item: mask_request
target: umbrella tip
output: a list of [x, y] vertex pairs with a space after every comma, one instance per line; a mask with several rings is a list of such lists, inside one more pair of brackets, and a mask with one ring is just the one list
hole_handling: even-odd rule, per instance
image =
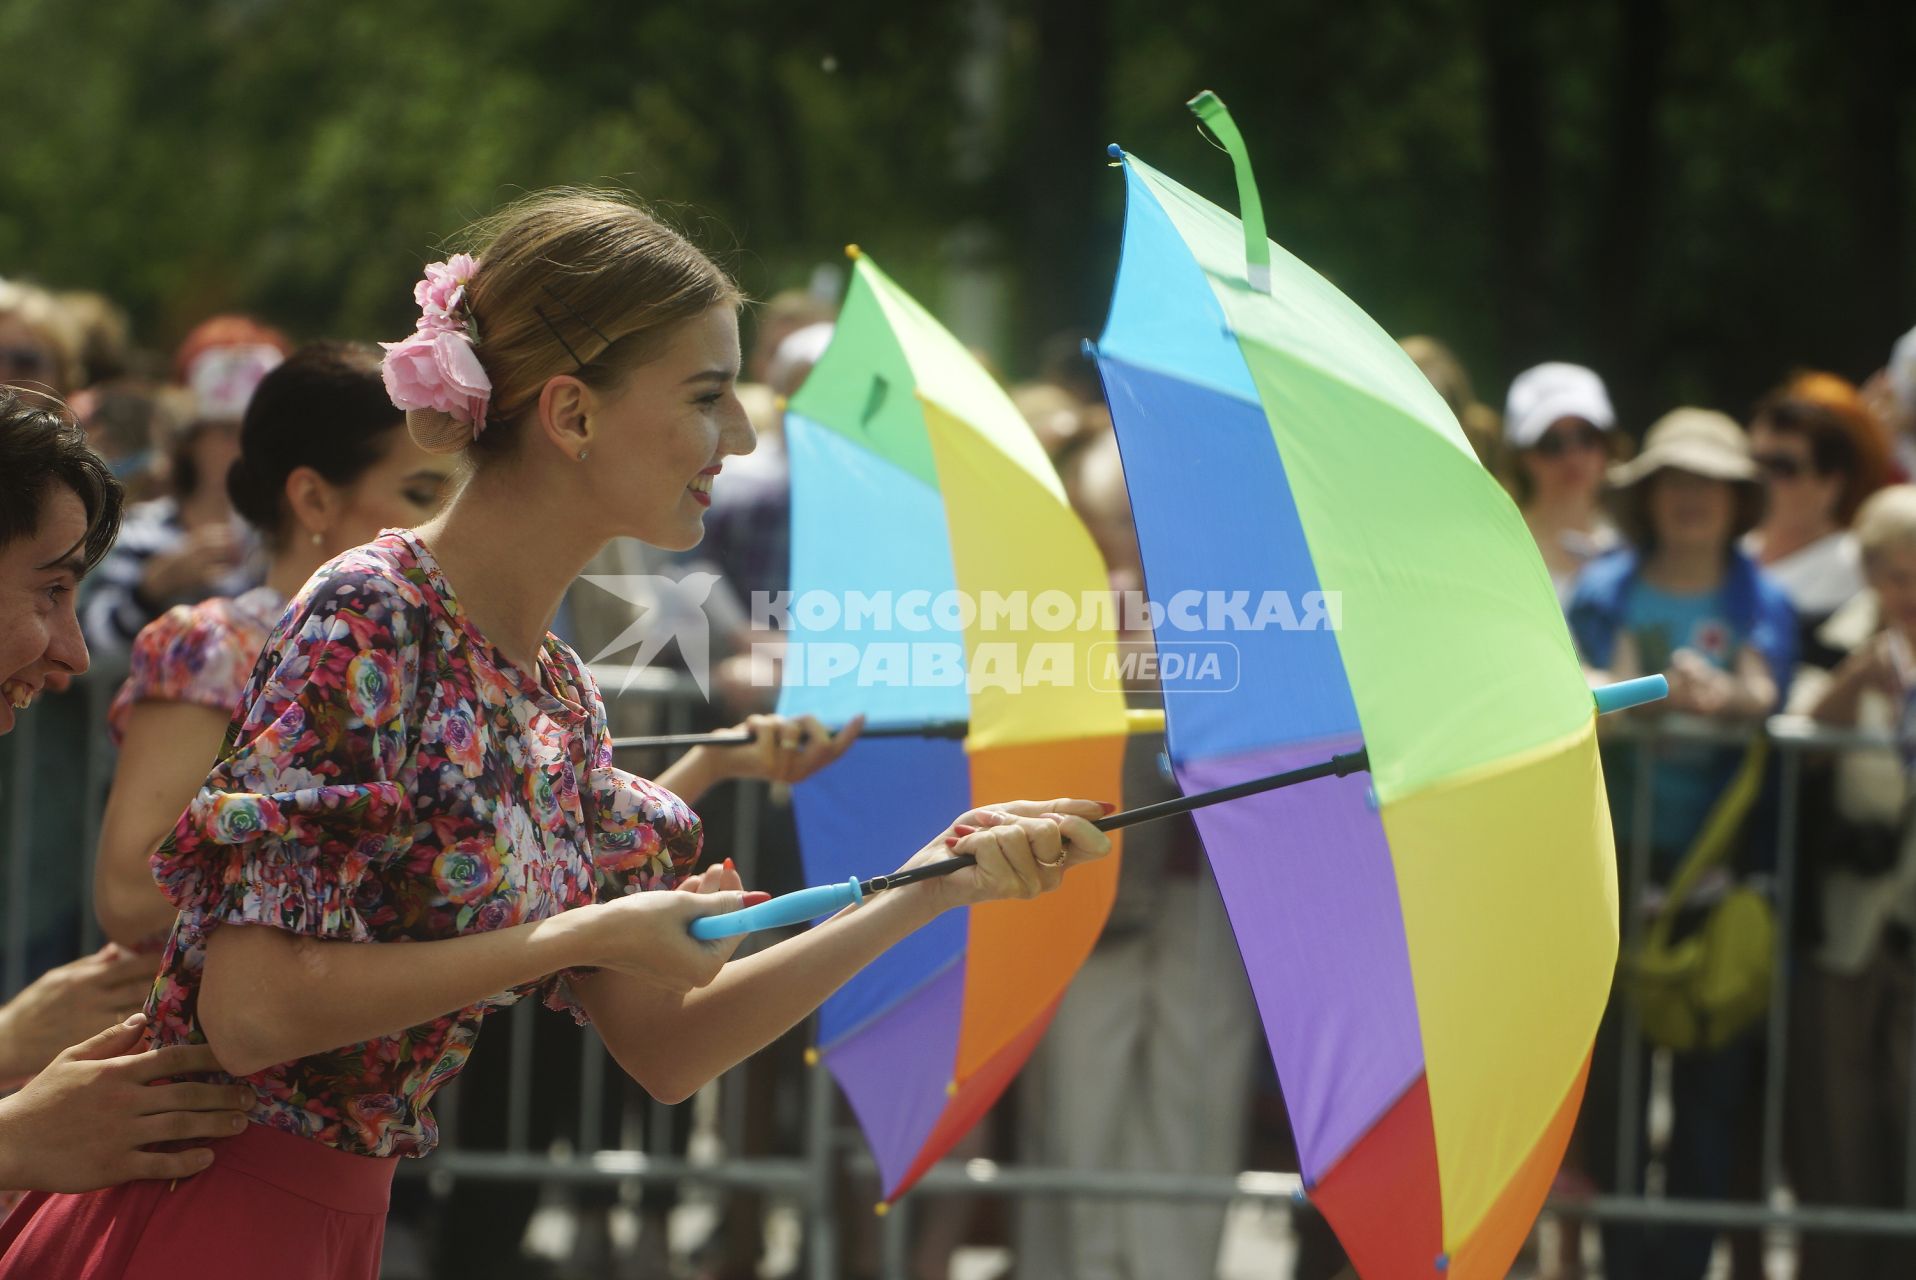
[[1114, 142], [1107, 145], [1107, 154], [1113, 158], [1121, 160], [1125, 154], [1120, 144]]
[[1081, 341], [1081, 355], [1088, 360], [1095, 360], [1097, 356], [1097, 348], [1095, 343], [1091, 338], [1086, 338]]
[[1668, 696], [1668, 681], [1663, 675], [1659, 674], [1605, 685], [1592, 690], [1597, 712], [1605, 714], [1659, 700]]
[[875, 1216], [882, 1217], [886, 1216], [890, 1210], [891, 1206], [888, 1201], [880, 1201], [875, 1204], [874, 1209]]
[[814, 1045], [806, 1048], [804, 1055], [805, 1064], [809, 1067], [816, 1067], [820, 1060], [819, 1050]]
[[846, 244], [844, 251], [847, 258], [853, 261], [858, 261], [862, 256], [862, 250], [856, 243]]

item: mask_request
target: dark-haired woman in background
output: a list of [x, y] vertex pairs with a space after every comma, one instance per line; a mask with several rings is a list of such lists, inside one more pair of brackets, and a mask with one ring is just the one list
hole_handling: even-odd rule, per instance
[[240, 431], [239, 456], [225, 479], [233, 509], [258, 531], [271, 557], [265, 583], [240, 595], [174, 607], [140, 632], [131, 652], [131, 670], [109, 713], [109, 731], [122, 751], [104, 819], [95, 876], [95, 910], [106, 936], [128, 946], [165, 937], [176, 911], [156, 886], [147, 860], [193, 798], [214, 758], [260, 650], [288, 600], [319, 566], [346, 549], [373, 540], [383, 528], [415, 525], [438, 508], [454, 464], [413, 444], [381, 381], [379, 350], [371, 345], [323, 342], [301, 348], [262, 379], [247, 406]]

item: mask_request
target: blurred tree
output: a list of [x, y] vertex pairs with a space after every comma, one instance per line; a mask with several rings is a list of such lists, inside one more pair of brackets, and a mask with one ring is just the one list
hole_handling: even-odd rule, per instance
[[408, 323], [407, 279], [469, 219], [517, 193], [556, 183], [620, 183], [655, 201], [734, 266], [755, 295], [797, 280], [857, 231], [905, 278], [927, 268], [949, 194], [943, 140], [954, 120], [951, 88], [934, 59], [957, 35], [948, 7], [842, 3], [819, 15], [737, 1], [611, 9], [577, 0], [481, 0], [461, 6], [328, 0], [223, 0], [186, 10], [165, 0], [126, 0], [110, 13], [43, 0], [23, 0], [0, 11], [0, 40], [19, 57], [0, 85], [0, 109], [14, 130], [0, 202], [0, 270], [101, 289], [131, 304], [147, 335], [165, 342], [214, 307], [253, 308], [304, 333], [394, 334]]
[[[13, 0], [0, 8], [0, 42], [13, 56], [0, 95], [9, 135], [0, 204], [0, 270], [123, 298], [151, 341], [164, 344], [213, 307], [246, 307], [304, 334], [394, 335], [408, 323], [408, 280], [466, 221], [519, 191], [559, 182], [617, 182], [661, 201], [758, 296], [798, 283], [856, 239], [937, 308], [948, 271], [1003, 270], [1013, 305], [989, 347], [1009, 371], [1029, 371], [1047, 334], [1096, 329], [1116, 258], [1122, 186], [1104, 166], [1103, 144], [1117, 140], [1230, 208], [1230, 169], [1179, 105], [1202, 86], [1224, 95], [1252, 140], [1274, 235], [1398, 332], [1433, 331], [1459, 349], [1487, 400], [1535, 358], [1584, 359], [1605, 371], [1633, 428], [1680, 398], [1738, 411], [1797, 363], [1866, 375], [1916, 313], [1910, 234], [1916, 18], [1906, 0], [1677, 6], [1666, 0], [1350, 0], [1330, 11], [1310, 0], [1168, 6], [1136, 0], [848, 0], [826, 7], [733, 0], [617, 7], [577, 0], [473, 0], [455, 9], [418, 0], [118, 0], [110, 7]], [[981, 110], [977, 86], [998, 86], [999, 109]]]

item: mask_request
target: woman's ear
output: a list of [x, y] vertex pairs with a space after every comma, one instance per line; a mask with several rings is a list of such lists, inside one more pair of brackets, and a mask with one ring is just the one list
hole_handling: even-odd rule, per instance
[[590, 447], [590, 413], [595, 406], [596, 394], [578, 378], [560, 374], [547, 380], [541, 390], [537, 406], [537, 421], [542, 436], [569, 458], [577, 458]]
[[288, 530], [288, 539], [308, 539], [315, 534], [325, 535], [336, 522], [344, 503], [344, 497], [340, 490], [313, 468], [300, 465], [289, 474], [285, 483], [284, 493], [291, 512], [293, 527]]

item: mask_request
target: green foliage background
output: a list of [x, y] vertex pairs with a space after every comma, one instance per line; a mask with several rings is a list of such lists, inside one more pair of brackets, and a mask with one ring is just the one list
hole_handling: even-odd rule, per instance
[[1491, 402], [1515, 370], [1540, 357], [1587, 359], [1610, 376], [1632, 427], [1681, 398], [1738, 410], [1795, 364], [1865, 376], [1916, 316], [1908, 227], [1916, 103], [1916, 6], [1877, 0], [1822, 6], [1787, 0], [1299, 0], [1171, 5], [1134, 0], [841, 0], [837, 3], [340, 0], [3, 0], [0, 37], [10, 67], [0, 81], [0, 273], [105, 291], [132, 308], [141, 338], [162, 347], [211, 309], [244, 307], [303, 335], [395, 336], [409, 324], [409, 283], [464, 222], [519, 191], [562, 182], [619, 182], [662, 204], [759, 296], [798, 283], [855, 239], [937, 310], [959, 260], [1001, 282], [1007, 304], [997, 332], [974, 334], [1010, 372], [1029, 372], [1047, 333], [1096, 329], [1116, 252], [1121, 190], [1101, 150], [1114, 139], [1222, 203], [1232, 199], [1228, 166], [1181, 108], [1198, 87], [1220, 92], [1251, 139], [1274, 236], [1327, 273], [1394, 332], [1431, 331], [1455, 344]]

